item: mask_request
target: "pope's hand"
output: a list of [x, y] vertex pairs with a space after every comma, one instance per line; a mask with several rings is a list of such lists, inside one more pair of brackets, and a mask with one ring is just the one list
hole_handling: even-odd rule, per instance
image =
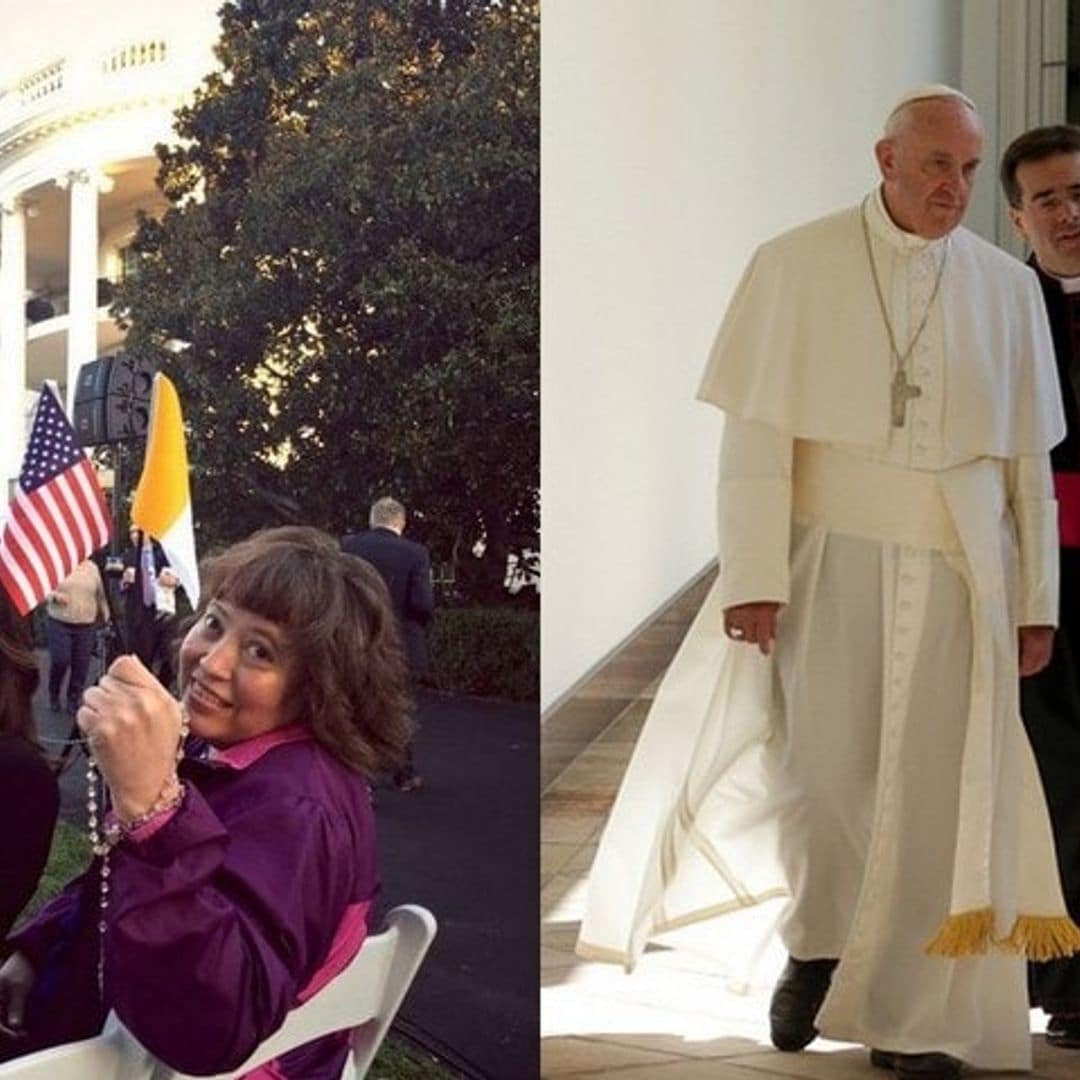
[[1031, 676], [1044, 669], [1050, 661], [1053, 649], [1054, 627], [1049, 626], [1033, 625], [1018, 628], [1019, 672], [1021, 677]]
[[181, 723], [181, 706], [135, 655], [125, 655], [116, 659], [97, 685], [85, 691], [76, 719], [111, 793], [115, 812], [122, 820], [131, 820], [149, 811], [162, 794], [174, 771]]
[[768, 655], [771, 651], [776, 635], [778, 613], [782, 605], [777, 602], [756, 602], [732, 606], [724, 610], [724, 619], [725, 631], [730, 638], [741, 643], [756, 644], [764, 655]]
[[35, 971], [24, 955], [16, 951], [4, 963], [0, 970], [0, 1033], [9, 1037], [20, 1038], [25, 1034], [24, 1029], [25, 1003], [35, 978]]

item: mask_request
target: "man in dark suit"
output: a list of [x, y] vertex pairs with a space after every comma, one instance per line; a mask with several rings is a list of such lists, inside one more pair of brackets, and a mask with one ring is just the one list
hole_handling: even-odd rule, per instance
[[[429, 669], [429, 658], [426, 629], [431, 620], [434, 608], [430, 556], [425, 546], [402, 537], [407, 520], [404, 506], [394, 498], [386, 496], [378, 499], [370, 508], [368, 532], [344, 536], [342, 547], [345, 552], [361, 557], [373, 565], [385, 581], [399, 625], [413, 684]], [[410, 747], [408, 761], [393, 779], [401, 791], [411, 791], [423, 785], [415, 770]]]
[[[1021, 683], [1021, 712], [1039, 768], [1055, 838], [1064, 895], [1071, 917], [1080, 919], [1080, 619], [1080, 327], [1080, 126], [1038, 127], [1015, 139], [1002, 157], [1001, 176], [1012, 222], [1031, 248], [1030, 262], [1043, 290], [1055, 351], [1067, 427], [1066, 438], [1051, 450], [1060, 544], [1060, 615], [1050, 665]], [[1080, 1051], [1080, 954], [1029, 965], [1029, 998], [1047, 1014], [1046, 1040], [1053, 1045]]]
[[149, 549], [145, 548], [141, 531], [133, 525], [129, 532], [131, 546], [122, 553], [123, 569], [120, 587], [123, 596], [127, 649], [137, 655], [144, 665], [167, 687], [171, 687], [175, 673], [173, 660], [177, 630], [176, 609], [176, 591], [180, 581], [169, 565], [158, 540], [151, 541]]

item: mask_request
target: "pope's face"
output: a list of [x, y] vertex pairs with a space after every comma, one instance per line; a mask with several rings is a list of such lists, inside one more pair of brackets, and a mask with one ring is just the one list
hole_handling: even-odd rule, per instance
[[932, 99], [912, 104], [894, 130], [877, 144], [875, 151], [883, 178], [883, 192], [890, 215], [900, 228], [928, 239], [936, 239], [947, 234], [960, 224], [969, 203], [982, 146], [982, 128], [977, 116], [963, 103], [954, 99]]
[[1016, 169], [1016, 178], [1020, 191], [1020, 207], [1009, 207], [1009, 215], [1014, 225], [1030, 246], [1040, 267], [1047, 272], [1065, 277], [1080, 276], [1080, 152], [1054, 154], [1041, 160], [1024, 162]]

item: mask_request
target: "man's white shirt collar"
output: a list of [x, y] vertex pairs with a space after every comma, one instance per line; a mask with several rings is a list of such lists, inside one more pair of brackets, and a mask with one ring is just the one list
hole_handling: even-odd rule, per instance
[[937, 245], [943, 244], [946, 238], [928, 239], [902, 229], [892, 220], [885, 206], [881, 184], [866, 203], [866, 214], [869, 227], [874, 235], [902, 252], [914, 254], [926, 251], [937, 250]]

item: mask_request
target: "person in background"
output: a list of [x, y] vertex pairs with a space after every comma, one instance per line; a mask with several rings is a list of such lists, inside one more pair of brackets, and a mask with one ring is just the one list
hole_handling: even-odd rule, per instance
[[174, 663], [175, 641], [177, 630], [177, 590], [180, 586], [179, 578], [166, 562], [158, 572], [154, 582], [154, 636], [150, 667], [164, 686], [172, 690], [175, 677]]
[[120, 586], [124, 601], [127, 647], [167, 687], [172, 688], [175, 676], [174, 662], [177, 628], [177, 591], [179, 579], [169, 565], [163, 550], [157, 541], [150, 541], [149, 551], [145, 551], [141, 530], [132, 526], [129, 535], [132, 544], [123, 554], [123, 570]]
[[[369, 530], [363, 533], [346, 535], [342, 542], [342, 549], [371, 563], [386, 582], [405, 646], [409, 669], [414, 688], [422, 675], [428, 671], [430, 662], [426, 632], [434, 611], [434, 603], [430, 557], [426, 547], [403, 537], [407, 521], [405, 508], [398, 500], [385, 495], [375, 501], [369, 511]], [[416, 773], [411, 746], [407, 762], [394, 776], [394, 782], [401, 791], [412, 791], [422, 786], [422, 778]]]
[[[0, 971], [0, 1059], [96, 1034], [111, 1009], [148, 1051], [177, 1071], [204, 1075], [233, 1071], [281, 1024], [287, 1012], [319, 990], [352, 960], [367, 935], [378, 884], [369, 778], [399, 762], [408, 739], [407, 682], [395, 623], [383, 581], [369, 565], [341, 553], [334, 539], [312, 528], [288, 527], [259, 532], [202, 565], [203, 597], [179, 650], [179, 701], [133, 655], [120, 656], [85, 697], [77, 719], [111, 796], [112, 818], [99, 841], [109, 850], [9, 941], [10, 955]], [[348, 1032], [338, 1032], [292, 1050], [265, 1068], [265, 1075], [290, 1080], [338, 1080], [348, 1052]], [[176, 753], [186, 720], [192, 733], [179, 766]]]
[[62, 709], [61, 696], [65, 675], [67, 676], [66, 707], [68, 713], [74, 715], [79, 705], [86, 682], [94, 639], [95, 625], [109, 622], [110, 613], [101, 575], [95, 563], [88, 559], [78, 565], [72, 572], [50, 595], [47, 602], [47, 638], [50, 661], [48, 684], [50, 706], [55, 713]]
[[0, 938], [5, 937], [35, 890], [45, 866], [58, 813], [59, 794], [56, 780], [36, 740], [32, 704], [39, 677], [29, 619], [20, 616], [5, 592], [0, 589], [0, 821], [2, 825], [0, 853]]
[[[1050, 452], [1058, 506], [1060, 554], [1060, 621], [1049, 666], [1021, 682], [1021, 710], [1043, 782], [1053, 826], [1064, 895], [1074, 920], [1080, 920], [1080, 127], [1059, 125], [1034, 129], [1015, 139], [1002, 157], [1001, 179], [1013, 224], [1032, 250], [1028, 262], [1037, 275], [1050, 322], [1067, 427], [1066, 437]], [[1061, 1047], [1080, 1049], [1080, 956], [1029, 965], [1031, 1003], [1049, 1013], [1046, 1041]]]

